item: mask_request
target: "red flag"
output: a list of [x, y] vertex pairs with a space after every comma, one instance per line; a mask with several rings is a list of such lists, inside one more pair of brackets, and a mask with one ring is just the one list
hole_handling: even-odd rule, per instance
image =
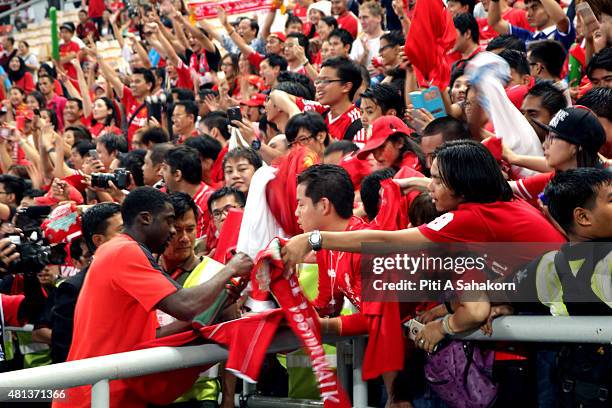
[[218, 238], [218, 243], [216, 247], [216, 250], [212, 258], [217, 261], [224, 264], [232, 257], [230, 251], [235, 249], [237, 243], [240, 230], [240, 226], [242, 221], [243, 213], [242, 209], [231, 209], [227, 215]]
[[320, 162], [319, 157], [310, 150], [304, 147], [295, 147], [290, 150], [289, 154], [281, 158], [277, 165], [278, 169], [276, 177], [267, 184], [266, 191], [266, 197], [269, 207], [277, 222], [290, 237], [302, 233], [295, 216], [295, 212], [297, 205], [297, 198], [296, 194], [297, 184], [297, 176], [307, 168]]
[[445, 90], [450, 81], [450, 65], [447, 59], [447, 52], [453, 48], [456, 40], [456, 33], [452, 17], [450, 13], [441, 0], [425, 0], [416, 2], [413, 19], [406, 39], [405, 54], [416, 69], [417, 79], [422, 83], [420, 76], [426, 82], [436, 86], [441, 90]]

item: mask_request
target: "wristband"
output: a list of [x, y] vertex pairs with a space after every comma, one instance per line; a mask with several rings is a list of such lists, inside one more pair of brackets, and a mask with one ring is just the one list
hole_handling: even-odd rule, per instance
[[454, 335], [455, 333], [450, 326], [450, 317], [453, 315], [451, 314], [446, 314], [442, 320], [442, 324], [443, 332], [448, 335]]

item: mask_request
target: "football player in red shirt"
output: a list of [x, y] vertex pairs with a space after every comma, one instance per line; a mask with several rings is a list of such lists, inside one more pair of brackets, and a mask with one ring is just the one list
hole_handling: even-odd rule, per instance
[[[186, 289], [180, 287], [166, 275], [153, 257], [153, 253], [162, 254], [175, 232], [175, 212], [168, 195], [150, 187], [141, 187], [132, 191], [126, 198], [121, 208], [125, 231], [97, 249], [95, 258], [91, 264], [76, 307], [73, 340], [67, 360], [71, 361], [133, 350], [139, 344], [156, 339], [158, 325], [156, 310], [160, 310], [180, 320], [188, 321], [209, 307], [232, 276], [242, 276], [253, 268], [251, 260], [243, 254], [236, 254], [229, 265], [204, 284]], [[146, 407], [146, 397], [131, 387], [135, 382], [113, 381], [110, 386], [110, 407]], [[80, 407], [91, 406], [90, 386], [69, 389], [65, 400], [54, 402], [53, 407]], [[186, 322], [179, 322], [182, 330]], [[110, 267], [114, 273], [108, 273]]]

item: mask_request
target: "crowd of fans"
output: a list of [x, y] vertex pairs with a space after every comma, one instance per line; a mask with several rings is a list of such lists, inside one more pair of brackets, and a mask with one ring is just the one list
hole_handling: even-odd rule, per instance
[[[173, 0], [134, 2], [87, 0], [75, 21], [60, 25], [59, 60], [43, 60], [10, 34], [2, 38], [0, 57], [0, 259], [4, 269], [1, 285], [4, 325], [35, 324], [33, 333], [6, 333], [0, 353], [1, 368], [6, 371], [129, 351], [148, 341], [190, 329], [192, 321], [224, 295], [231, 300], [207, 324], [236, 320], [245, 313], [260, 313], [270, 301], [257, 299], [245, 285], [257, 255], [275, 236], [286, 238], [281, 253], [288, 273], [296, 273], [319, 316], [323, 334], [370, 334], [364, 369], [372, 407], [568, 406], [608, 407], [612, 398], [611, 345], [523, 344], [473, 344], [465, 371], [440, 385], [441, 373], [431, 374], [437, 352], [451, 349], [446, 336], [476, 329], [492, 334], [492, 319], [505, 314], [610, 315], [612, 306], [611, 220], [612, 174], [607, 170], [612, 158], [612, 3], [605, 0], [320, 0], [272, 1], [271, 9], [236, 18], [218, 5], [215, 16], [197, 21], [187, 1]], [[518, 276], [513, 268], [500, 271], [496, 277], [533, 289], [533, 303], [498, 304], [485, 299], [466, 301], [457, 296], [432, 302], [391, 303], [377, 308], [362, 299], [361, 244], [368, 242], [404, 245], [463, 242], [556, 243], [557, 252], [504, 254], [528, 267]], [[257, 388], [262, 395], [319, 398], [312, 371], [298, 352], [266, 358]], [[224, 369], [206, 372], [173, 406], [232, 406], [241, 381]], [[120, 381], [111, 382], [111, 406], [145, 406], [148, 399]], [[395, 332], [412, 317], [424, 325], [413, 340]], [[110, 61], [99, 43], [117, 39], [124, 60]], [[88, 389], [81, 389], [56, 406], [88, 406]], [[208, 281], [198, 280], [207, 262], [219, 262], [221, 270]], [[373, 340], [373, 315], [390, 331]], [[478, 374], [469, 368], [472, 352], [494, 358], [474, 361]], [[460, 377], [478, 384], [455, 385]], [[59, 259], [48, 244], [65, 252]], [[592, 241], [598, 249], [579, 250]], [[485, 390], [479, 375], [491, 382]]]

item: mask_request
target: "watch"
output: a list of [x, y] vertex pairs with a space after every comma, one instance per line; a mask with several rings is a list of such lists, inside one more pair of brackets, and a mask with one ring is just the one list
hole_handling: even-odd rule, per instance
[[254, 139], [251, 144], [251, 148], [256, 151], [260, 150], [261, 146], [261, 141], [257, 139]]
[[318, 251], [322, 249], [322, 238], [321, 234], [319, 230], [315, 230], [310, 233], [310, 234], [308, 238], [308, 241], [313, 251]]

